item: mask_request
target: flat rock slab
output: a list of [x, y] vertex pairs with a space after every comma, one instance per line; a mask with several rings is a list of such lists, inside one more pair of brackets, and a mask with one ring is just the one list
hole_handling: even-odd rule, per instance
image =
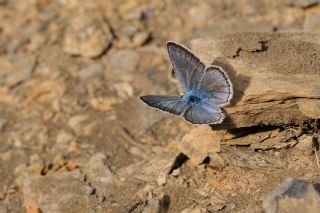
[[208, 65], [213, 64], [223, 67], [228, 73], [234, 86], [234, 97], [230, 106], [225, 108], [227, 119], [220, 125], [215, 126], [216, 129], [223, 128], [229, 129], [262, 125], [285, 126], [300, 125], [312, 119], [320, 118], [320, 34], [315, 34], [297, 32], [293, 33], [236, 33], [221, 37], [195, 39], [191, 41], [191, 48], [198, 57]]

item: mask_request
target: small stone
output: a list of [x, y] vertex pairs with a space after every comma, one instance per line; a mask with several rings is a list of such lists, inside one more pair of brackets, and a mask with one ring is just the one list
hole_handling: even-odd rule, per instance
[[107, 165], [106, 166], [104, 162], [106, 158], [106, 156], [102, 153], [97, 153], [91, 157], [85, 167], [84, 170], [86, 174], [89, 181], [98, 189], [107, 183], [111, 182], [113, 174]]
[[150, 33], [146, 31], [141, 31], [143, 32], [139, 32], [134, 35], [133, 38], [132, 43], [133, 41], [134, 46], [141, 46], [143, 45], [150, 40], [151, 36], [151, 34]]
[[32, 58], [21, 55], [17, 55], [7, 58], [1, 58], [0, 61], [2, 65], [2, 69], [0, 72], [0, 85], [2, 80], [5, 85], [11, 86], [11, 87], [25, 81], [30, 78], [34, 70], [36, 64], [35, 62], [35, 58]]
[[306, 135], [304, 134], [298, 138], [298, 142], [294, 149], [299, 151], [307, 155], [312, 155], [313, 151], [313, 146], [314, 137], [310, 135]]
[[95, 14], [86, 13], [84, 14], [79, 14], [72, 19], [69, 24], [66, 30], [64, 37], [63, 50], [67, 53], [73, 55], [78, 55], [89, 58], [94, 58], [99, 56], [110, 46], [113, 39], [113, 36], [108, 26], [105, 22], [102, 17], [98, 16]]
[[70, 127], [74, 130], [77, 135], [87, 135], [91, 134], [91, 132], [95, 124], [90, 122], [91, 123], [86, 122], [89, 117], [88, 115], [78, 115], [71, 117], [68, 122], [69, 127]]
[[133, 96], [134, 92], [133, 88], [130, 83], [124, 82], [119, 82], [121, 83], [117, 83], [112, 86], [114, 87], [116, 91], [118, 96], [123, 99], [127, 99]]
[[102, 64], [98, 63], [94, 63], [90, 64], [79, 71], [79, 79], [84, 81], [90, 79], [90, 78], [99, 77], [103, 75], [104, 67]]
[[125, 50], [120, 50], [114, 53], [114, 54], [110, 59], [110, 61], [107, 69], [105, 74], [106, 78], [115, 78], [115, 76], [127, 74], [134, 72], [137, 68], [139, 64], [140, 58], [140, 57], [139, 53], [133, 50], [127, 50], [123, 49]]
[[223, 168], [227, 165], [226, 164], [223, 158], [217, 153], [209, 153], [208, 158], [209, 156], [210, 161], [208, 165], [209, 166], [215, 168]]
[[56, 140], [57, 143], [60, 144], [66, 144], [70, 142], [70, 141], [74, 139], [74, 136], [70, 133], [67, 132], [63, 130], [64, 131], [62, 131], [59, 133], [58, 134]]
[[315, 212], [319, 212], [320, 206], [320, 192], [311, 184], [305, 181], [297, 179], [289, 178], [283, 182], [275, 189], [271, 192], [263, 202], [263, 206], [266, 212], [266, 213], [285, 212], [308, 212], [312, 213]]
[[195, 128], [190, 131], [189, 133], [184, 136], [182, 140], [178, 145], [179, 150], [184, 154], [189, 157], [192, 162], [196, 165], [200, 165], [209, 154], [210, 153], [215, 153], [220, 151], [220, 137], [218, 137], [217, 132], [213, 130], [212, 130], [210, 126], [203, 125]]
[[315, 12], [317, 13], [313, 13], [309, 15], [305, 18], [304, 25], [304, 29], [310, 31], [319, 31], [320, 29], [320, 12]]
[[167, 174], [163, 173], [160, 173], [160, 174], [157, 179], [157, 184], [160, 186], [165, 185], [167, 182]]
[[181, 174], [181, 169], [179, 168], [175, 169], [174, 169], [171, 174], [171, 175], [175, 177], [179, 176], [180, 172]]

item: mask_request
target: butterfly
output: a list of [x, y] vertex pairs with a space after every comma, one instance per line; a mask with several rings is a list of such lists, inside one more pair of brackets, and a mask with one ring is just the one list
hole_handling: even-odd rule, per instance
[[182, 116], [185, 120], [193, 124], [218, 124], [223, 122], [225, 116], [220, 107], [228, 105], [233, 96], [233, 86], [230, 79], [225, 71], [221, 67], [213, 65], [206, 67], [203, 62], [184, 46], [174, 42], [167, 42], [167, 48], [170, 60], [172, 64], [175, 75], [184, 90], [184, 94], [180, 96], [169, 96], [149, 95], [140, 97], [141, 100], [148, 105], [155, 108], [178, 116]]

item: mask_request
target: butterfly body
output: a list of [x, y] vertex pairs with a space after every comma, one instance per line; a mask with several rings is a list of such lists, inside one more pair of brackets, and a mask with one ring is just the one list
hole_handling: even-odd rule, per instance
[[203, 99], [200, 94], [197, 94], [197, 92], [189, 91], [187, 92], [183, 95], [183, 96], [182, 100], [188, 105], [192, 106], [196, 105], [201, 104], [201, 103]]
[[149, 95], [140, 97], [141, 100], [150, 106], [175, 115], [181, 116], [187, 121], [193, 124], [214, 124], [221, 123], [225, 117], [219, 106], [224, 106], [229, 104], [233, 94], [232, 84], [226, 72], [220, 67], [212, 65], [206, 68], [204, 64], [188, 49], [174, 42], [168, 42], [167, 44], [169, 56], [173, 66], [176, 76], [185, 92], [181, 97], [177, 96], [167, 96]]

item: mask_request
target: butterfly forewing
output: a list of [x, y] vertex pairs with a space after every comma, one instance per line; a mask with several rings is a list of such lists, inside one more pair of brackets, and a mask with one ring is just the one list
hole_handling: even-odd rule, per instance
[[147, 96], [144, 96], [140, 97], [141, 100], [148, 105], [155, 108], [171, 113], [177, 115], [181, 115], [185, 110], [187, 106], [180, 97], [176, 96], [164, 96], [151, 95]]
[[212, 104], [214, 104], [220, 106], [229, 104], [230, 101], [233, 95], [233, 89], [232, 84], [228, 76], [222, 68], [217, 66], [211, 66], [206, 69], [203, 79], [201, 83], [201, 89], [207, 94], [209, 98], [208, 102]]
[[175, 74], [181, 85], [184, 89], [185, 90], [191, 90], [195, 89], [199, 86], [204, 73], [205, 67], [205, 66], [194, 54], [184, 47], [180, 45], [173, 42], [168, 42], [167, 44], [168, 52]]

